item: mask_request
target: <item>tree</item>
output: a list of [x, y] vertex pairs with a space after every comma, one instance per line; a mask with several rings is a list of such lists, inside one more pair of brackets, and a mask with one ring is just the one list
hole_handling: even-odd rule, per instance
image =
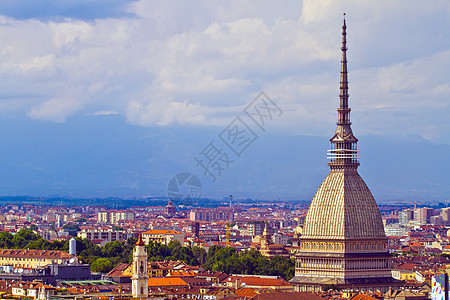
[[221, 271], [231, 274], [232, 273], [246, 274], [281, 276], [288, 280], [294, 276], [295, 266], [295, 260], [278, 256], [277, 256], [270, 259], [264, 256], [258, 251], [255, 248], [248, 251], [239, 253], [233, 248], [222, 248], [212, 246], [208, 252], [204, 266], [206, 270]]
[[112, 241], [114, 242], [110, 242], [106, 243], [102, 250], [103, 257], [108, 257], [110, 258], [120, 256], [122, 252], [124, 249], [124, 242], [116, 241]]
[[113, 266], [112, 262], [107, 258], [97, 258], [91, 265], [91, 271], [96, 272], [107, 273], [112, 270]]
[[21, 249], [25, 247], [29, 242], [39, 240], [41, 237], [35, 233], [31, 230], [27, 229], [22, 229], [14, 235], [11, 241], [14, 248], [18, 248]]
[[29, 229], [34, 231], [38, 230], [38, 226], [34, 224], [31, 224], [29, 228]]
[[148, 258], [149, 261], [157, 261], [167, 259], [171, 256], [171, 252], [170, 248], [166, 245], [163, 244], [150, 241], [148, 245], [146, 246], [147, 250]]
[[201, 265], [205, 263], [206, 262], [206, 258], [207, 254], [204, 248], [198, 247], [193, 247], [192, 250], [192, 254], [197, 262], [196, 266], [197, 265]]
[[4, 248], [7, 249], [12, 248], [13, 243], [12, 242], [13, 237], [11, 233], [9, 232], [3, 231], [1, 232], [0, 233], [0, 248]]
[[75, 238], [77, 242], [77, 251], [79, 256], [83, 261], [87, 263], [91, 263], [97, 259], [97, 258], [102, 257], [102, 252], [100, 247], [87, 239]]
[[340, 289], [338, 285], [334, 284], [326, 284], [321, 287], [322, 291], [330, 291], [328, 290], [340, 291]]
[[42, 237], [38, 240], [29, 242], [26, 247], [27, 249], [42, 250], [54, 250], [52, 249], [51, 248], [51, 243], [46, 240], [45, 241]]

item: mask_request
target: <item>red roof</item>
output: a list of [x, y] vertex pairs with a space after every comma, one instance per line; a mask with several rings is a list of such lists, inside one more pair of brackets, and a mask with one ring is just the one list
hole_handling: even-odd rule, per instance
[[141, 234], [140, 234], [137, 241], [136, 246], [145, 246], [145, 244], [143, 240], [142, 241], [142, 237]]

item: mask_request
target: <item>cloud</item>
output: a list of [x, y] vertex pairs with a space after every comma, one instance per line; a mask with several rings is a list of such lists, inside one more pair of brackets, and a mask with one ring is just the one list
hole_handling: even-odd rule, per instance
[[198, 103], [191, 103], [187, 100], [183, 101], [164, 100], [143, 102], [139, 101], [131, 100], [128, 105], [127, 116], [129, 120], [133, 120], [134, 124], [145, 126], [153, 125], [164, 126], [172, 124], [184, 125], [223, 126], [230, 121], [232, 115], [236, 113], [237, 109], [233, 107], [223, 107], [221, 108], [202, 105]]
[[96, 112], [91, 116], [99, 116], [112, 115], [116, 115], [120, 114], [116, 111], [108, 110], [110, 111], [100, 111]]
[[[449, 31], [450, 10], [447, 1], [424, 3], [418, 1], [381, 3], [377, 1], [258, 1], [170, 1], [118, 1], [61, 2], [46, 14], [38, 10], [33, 14], [14, 2], [2, 2], [5, 13], [0, 18], [0, 39], [5, 42], [0, 52], [0, 87], [2, 91], [0, 113], [25, 113], [31, 118], [62, 122], [76, 113], [93, 114], [100, 111], [115, 111], [127, 118], [128, 123], [144, 126], [179, 124], [183, 125], [221, 126], [237, 114], [262, 90], [277, 101], [286, 113], [276, 125], [277, 129], [300, 134], [326, 134], [335, 123], [340, 62], [340, 29], [343, 11], [347, 12], [350, 82], [352, 117], [360, 133], [377, 133], [389, 129], [392, 134], [418, 133], [436, 140], [441, 139], [450, 144], [448, 129], [436, 123], [443, 121], [440, 116], [449, 113]], [[104, 12], [91, 15], [87, 11], [94, 8], [105, 8]], [[43, 2], [44, 6], [57, 3], [48, 0]]]
[[79, 93], [75, 90], [69, 90], [66, 94], [59, 97], [55, 97], [48, 100], [35, 106], [31, 107], [27, 114], [31, 119], [51, 121], [58, 123], [61, 123], [67, 120], [68, 117], [72, 115], [83, 107], [83, 103], [85, 99], [83, 99], [83, 95]]

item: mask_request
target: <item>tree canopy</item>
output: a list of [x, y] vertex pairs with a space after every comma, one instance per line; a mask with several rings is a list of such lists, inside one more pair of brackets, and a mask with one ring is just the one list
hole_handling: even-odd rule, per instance
[[[192, 266], [202, 265], [206, 270], [221, 271], [231, 274], [246, 274], [283, 276], [286, 280], [294, 277], [294, 260], [278, 256], [270, 259], [264, 256], [258, 251], [254, 249], [238, 253], [235, 248], [214, 246], [210, 247], [208, 252], [199, 247], [184, 247], [177, 241], [172, 241], [167, 245], [151, 242], [146, 247], [149, 261], [161, 261], [166, 260], [183, 261]], [[132, 263], [132, 252], [137, 240], [136, 238], [130, 238], [126, 241], [115, 241], [107, 243], [102, 248], [86, 239], [76, 237], [76, 243], [77, 253], [82, 261], [91, 265], [91, 270], [97, 272], [107, 272], [120, 263]], [[69, 251], [69, 241], [56, 240], [49, 242], [29, 229], [22, 229], [14, 235], [9, 232], [0, 232], [0, 248], [19, 249], [52, 250]]]

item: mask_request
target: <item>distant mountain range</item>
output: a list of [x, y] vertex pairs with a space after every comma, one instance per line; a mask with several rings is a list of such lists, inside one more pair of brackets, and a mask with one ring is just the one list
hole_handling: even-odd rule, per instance
[[[192, 173], [201, 181], [203, 196], [221, 198], [232, 194], [236, 198], [287, 199], [310, 200], [328, 172], [326, 152], [329, 146], [329, 137], [299, 136], [271, 132], [263, 133], [238, 157], [231, 152], [218, 136], [222, 128], [166, 127], [139, 127], [127, 124], [119, 115], [87, 116], [73, 118], [64, 123], [58, 124], [27, 120], [0, 119], [0, 195], [15, 195], [85, 197], [124, 197], [167, 196], [167, 184], [173, 176], [183, 172]], [[417, 201], [425, 202], [442, 201], [450, 198], [450, 146], [433, 144], [417, 136], [399, 138], [371, 136], [360, 136], [355, 132], [360, 141], [358, 145], [361, 152], [361, 164], [359, 171], [378, 202], [393, 201]], [[193, 160], [210, 142], [227, 152], [232, 163], [214, 183]]]

